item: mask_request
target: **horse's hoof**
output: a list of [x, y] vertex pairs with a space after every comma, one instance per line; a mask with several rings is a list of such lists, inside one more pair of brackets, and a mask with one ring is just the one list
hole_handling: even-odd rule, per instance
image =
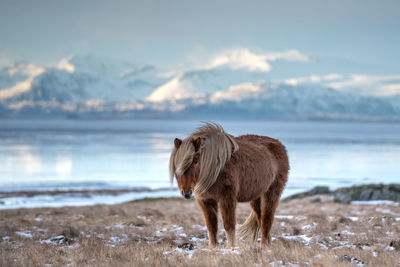
[[211, 242], [208, 247], [210, 248], [208, 249], [215, 249], [218, 245], [218, 243], [211, 244]]

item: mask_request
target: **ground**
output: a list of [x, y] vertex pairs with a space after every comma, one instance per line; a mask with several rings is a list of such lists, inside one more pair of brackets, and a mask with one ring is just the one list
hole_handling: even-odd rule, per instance
[[[400, 207], [397, 202], [381, 205], [336, 204], [330, 196], [314, 196], [282, 202], [279, 206], [272, 231], [272, 244], [268, 247], [260, 249], [258, 244], [241, 241], [237, 242], [235, 250], [225, 249], [226, 242], [223, 228], [220, 222], [220, 245], [215, 249], [208, 249], [207, 237], [202, 215], [195, 202], [178, 199], [168, 199], [146, 200], [116, 205], [102, 205], [78, 207], [0, 210], [0, 266], [168, 266], [337, 266], [400, 266]], [[243, 222], [250, 211], [248, 204], [242, 203], [237, 210], [239, 224]]]

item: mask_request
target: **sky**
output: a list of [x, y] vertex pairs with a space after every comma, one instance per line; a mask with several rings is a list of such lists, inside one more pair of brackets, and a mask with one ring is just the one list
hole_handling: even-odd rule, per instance
[[129, 61], [140, 64], [148, 63], [166, 66], [189, 64], [214, 53], [239, 47], [262, 52], [276, 52], [294, 49], [321, 60], [361, 65], [372, 73], [389, 74], [398, 74], [400, 55], [398, 49], [400, 42], [400, 1], [343, 0], [329, 1], [312, 0], [308, 1], [231, 1], [219, 0], [185, 1], [181, 0], [111, 1], [65, 1], [43, 0], [34, 1], [10, 0], [1, 0], [0, 5], [0, 66], [8, 65], [17, 60], [24, 60], [39, 64], [52, 65], [69, 55], [91, 53]]

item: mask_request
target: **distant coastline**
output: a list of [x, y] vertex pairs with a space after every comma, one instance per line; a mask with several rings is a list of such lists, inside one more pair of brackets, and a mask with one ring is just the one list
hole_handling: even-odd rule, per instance
[[[78, 206], [82, 206], [102, 204], [118, 204], [132, 201], [136, 201], [165, 198], [180, 198], [177, 188], [165, 188], [153, 189], [145, 187], [139, 187], [128, 189], [107, 189], [85, 190], [47, 190], [39, 191], [35, 190], [29, 191], [24, 190], [20, 191], [14, 191], [0, 192], [0, 209], [32, 208], [49, 207]], [[326, 195], [331, 196], [335, 202], [342, 203], [351, 203], [354, 201], [389, 201], [381, 203], [395, 203], [400, 202], [400, 184], [367, 184], [363, 185], [358, 185], [331, 190], [326, 186], [317, 186], [310, 190], [300, 193], [294, 194], [282, 199], [283, 202], [299, 198], [310, 197], [314, 197], [313, 202], [320, 202], [319, 196]]]

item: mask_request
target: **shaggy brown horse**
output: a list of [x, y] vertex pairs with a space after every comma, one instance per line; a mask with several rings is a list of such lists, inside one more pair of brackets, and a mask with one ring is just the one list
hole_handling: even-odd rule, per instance
[[251, 214], [239, 229], [239, 234], [243, 237], [250, 237], [256, 241], [261, 227], [261, 246], [270, 242], [270, 232], [279, 199], [288, 178], [289, 164], [286, 149], [278, 140], [263, 136], [251, 135], [245, 135], [234, 137], [226, 133], [221, 126], [216, 124], [206, 123], [188, 137], [182, 140], [177, 138], [173, 141], [175, 146], [170, 157], [170, 170], [171, 184], [176, 177], [181, 194], [186, 198], [191, 198], [193, 191], [196, 200], [203, 212], [208, 233], [210, 247], [214, 247], [217, 243], [218, 221], [218, 208], [220, 208], [229, 247], [234, 247], [235, 237], [236, 215], [235, 213], [237, 202], [249, 202], [252, 209]]

